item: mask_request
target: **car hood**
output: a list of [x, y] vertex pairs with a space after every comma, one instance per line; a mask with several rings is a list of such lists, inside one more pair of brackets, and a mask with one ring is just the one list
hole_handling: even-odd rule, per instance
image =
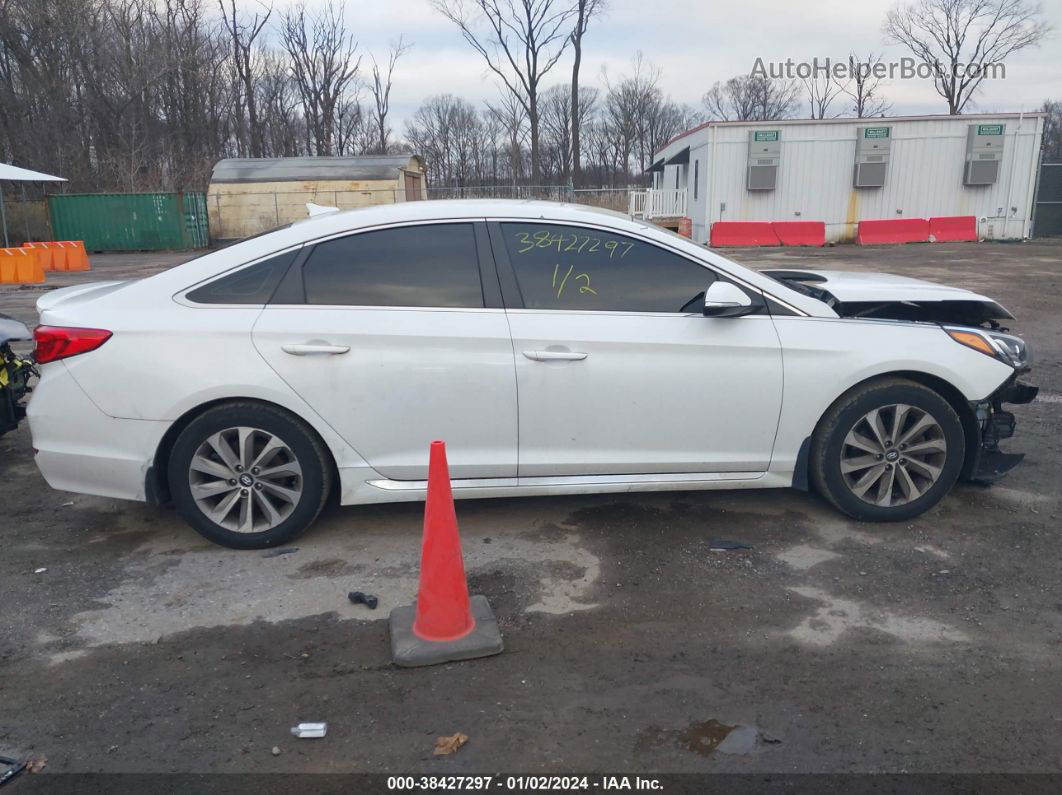
[[[763, 273], [795, 289], [823, 300], [842, 316], [863, 316], [890, 317], [899, 314], [888, 307], [904, 308], [897, 319], [937, 320], [947, 322], [970, 322], [976, 324], [989, 320], [1013, 318], [1005, 308], [992, 299], [964, 288], [945, 285], [920, 279], [875, 272], [858, 272], [819, 270], [791, 270], [771, 269]], [[917, 318], [909, 316], [913, 307], [920, 307], [922, 311]], [[964, 317], [952, 317], [957, 312]]]

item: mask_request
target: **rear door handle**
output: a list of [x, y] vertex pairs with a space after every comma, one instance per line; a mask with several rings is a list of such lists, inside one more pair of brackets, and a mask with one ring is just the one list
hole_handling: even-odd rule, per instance
[[548, 350], [524, 350], [523, 355], [527, 358], [534, 361], [556, 361], [560, 360], [575, 361], [583, 360], [587, 358], [588, 354], [584, 352]]
[[316, 355], [333, 355], [344, 354], [350, 351], [350, 346], [342, 346], [326, 344], [285, 344], [280, 347], [286, 353], [297, 356]]

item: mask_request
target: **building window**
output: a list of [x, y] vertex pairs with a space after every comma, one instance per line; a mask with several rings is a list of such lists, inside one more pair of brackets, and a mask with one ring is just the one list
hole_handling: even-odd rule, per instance
[[694, 174], [693, 197], [696, 201], [698, 197], [699, 167], [699, 160], [694, 160]]

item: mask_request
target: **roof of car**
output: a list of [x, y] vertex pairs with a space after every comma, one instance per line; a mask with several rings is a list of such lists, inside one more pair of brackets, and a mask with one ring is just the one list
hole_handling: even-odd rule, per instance
[[403, 223], [465, 221], [481, 219], [562, 222], [609, 227], [617, 232], [643, 237], [702, 260], [712, 260], [716, 269], [773, 293], [783, 291], [790, 294], [786, 300], [810, 313], [831, 311], [824, 304], [795, 292], [771, 278], [733, 263], [684, 238], [646, 221], [633, 219], [622, 213], [580, 204], [530, 200], [434, 200], [405, 202], [330, 213], [313, 217], [242, 241], [141, 281], [145, 289], [183, 290], [236, 266], [286, 250], [346, 233]]

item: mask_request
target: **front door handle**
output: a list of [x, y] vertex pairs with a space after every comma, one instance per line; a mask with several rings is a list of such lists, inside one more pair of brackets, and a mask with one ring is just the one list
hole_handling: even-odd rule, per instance
[[584, 352], [551, 350], [524, 350], [523, 355], [527, 358], [534, 361], [577, 361], [586, 359], [588, 354]]
[[284, 352], [289, 354], [298, 356], [315, 355], [333, 355], [344, 354], [350, 351], [350, 346], [342, 346], [326, 344], [296, 344], [295, 343], [282, 345], [281, 348]]

